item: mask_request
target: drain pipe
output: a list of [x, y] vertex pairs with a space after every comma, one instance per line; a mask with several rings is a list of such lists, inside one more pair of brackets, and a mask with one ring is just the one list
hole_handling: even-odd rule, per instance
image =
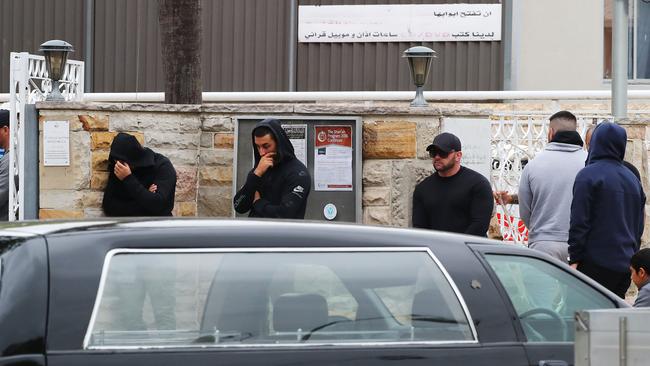
[[614, 0], [614, 6], [612, 38], [613, 42], [612, 51], [612, 91], [611, 112], [616, 122], [627, 117], [627, 93], [628, 71], [628, 0]]

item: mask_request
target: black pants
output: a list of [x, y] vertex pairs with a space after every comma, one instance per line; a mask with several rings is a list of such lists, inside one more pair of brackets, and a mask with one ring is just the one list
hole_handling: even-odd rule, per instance
[[581, 262], [578, 266], [578, 270], [614, 293], [623, 299], [625, 299], [625, 295], [630, 285], [631, 279], [629, 270], [625, 272], [617, 272], [589, 262]]

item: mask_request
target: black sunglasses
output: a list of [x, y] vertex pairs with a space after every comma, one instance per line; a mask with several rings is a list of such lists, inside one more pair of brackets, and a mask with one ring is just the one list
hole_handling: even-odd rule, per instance
[[445, 152], [440, 150], [434, 149], [430, 150], [429, 151], [429, 155], [432, 159], [433, 158], [436, 156], [438, 156], [443, 159], [448, 157], [453, 151], [453, 150], [448, 151], [450, 152]]

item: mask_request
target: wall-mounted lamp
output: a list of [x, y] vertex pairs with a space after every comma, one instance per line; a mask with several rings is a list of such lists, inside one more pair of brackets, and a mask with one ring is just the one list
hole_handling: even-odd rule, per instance
[[423, 87], [426, 82], [430, 68], [432, 59], [435, 58], [435, 51], [429, 48], [422, 46], [416, 46], [408, 49], [403, 53], [403, 57], [407, 58], [408, 61], [412, 79], [416, 87], [416, 97], [411, 103], [411, 107], [424, 107], [428, 105], [423, 95]]
[[52, 89], [45, 101], [64, 101], [65, 99], [61, 93], [59, 87], [59, 81], [62, 77], [67, 60], [69, 52], [74, 52], [73, 46], [66, 42], [61, 40], [51, 40], [42, 44], [39, 50], [44, 53], [45, 60], [49, 78], [52, 80]]

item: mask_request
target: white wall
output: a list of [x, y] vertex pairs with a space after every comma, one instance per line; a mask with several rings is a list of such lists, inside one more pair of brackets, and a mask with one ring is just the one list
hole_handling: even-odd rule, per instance
[[513, 0], [511, 75], [513, 90], [583, 90], [608, 89], [610, 85], [603, 83], [603, 38], [604, 0]]

